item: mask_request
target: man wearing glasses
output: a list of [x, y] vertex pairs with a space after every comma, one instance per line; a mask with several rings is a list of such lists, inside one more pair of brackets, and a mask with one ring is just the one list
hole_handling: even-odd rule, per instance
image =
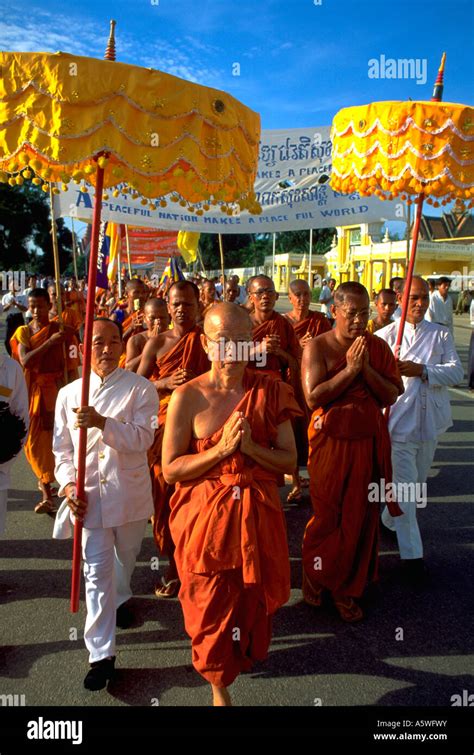
[[248, 283], [249, 299], [253, 303], [254, 309], [250, 316], [252, 324], [252, 338], [255, 343], [259, 344], [258, 353], [264, 354], [266, 358], [251, 362], [250, 366], [263, 370], [287, 382], [292, 382], [291, 372], [299, 372], [300, 346], [291, 323], [284, 317], [273, 310], [279, 295], [270, 276], [258, 275], [250, 279]]
[[[345, 282], [335, 291], [332, 315], [335, 319], [335, 328], [315, 338], [304, 348], [302, 362], [302, 382], [307, 403], [313, 412], [309, 429], [309, 458], [310, 490], [314, 514], [307, 525], [303, 542], [303, 597], [308, 604], [320, 607], [325, 589], [329, 591], [340, 616], [344, 621], [355, 622], [363, 618], [363, 612], [356, 600], [362, 596], [368, 583], [377, 578], [378, 505], [369, 500], [369, 485], [374, 482], [391, 482], [390, 441], [382, 408], [393, 404], [404, 390], [395, 359], [385, 341], [365, 332], [370, 314], [369, 296], [365, 288], [357, 282]], [[402, 512], [392, 501], [389, 505], [391, 515], [398, 516]]]

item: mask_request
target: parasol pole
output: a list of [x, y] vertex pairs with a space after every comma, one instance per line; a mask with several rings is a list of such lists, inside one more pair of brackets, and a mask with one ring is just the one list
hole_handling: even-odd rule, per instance
[[118, 291], [118, 295], [120, 301], [122, 298], [122, 290], [121, 267], [121, 247], [122, 246], [118, 245], [117, 252], [117, 273]]
[[74, 274], [77, 283], [78, 281], [77, 257], [76, 254], [76, 239], [74, 227], [74, 219], [75, 218], [71, 217], [71, 221], [72, 227], [71, 225], [72, 241], [73, 262]]
[[129, 275], [129, 279], [132, 279], [131, 256], [130, 255], [130, 247], [129, 238], [128, 227], [125, 223], [126, 250], [127, 252], [127, 259]]
[[[89, 261], [88, 285], [84, 334], [81, 399], [81, 406], [88, 406], [91, 364], [92, 338], [93, 323], [95, 311], [95, 300], [99, 238], [104, 178], [104, 169], [97, 161], [93, 217]], [[79, 606], [81, 565], [82, 522], [75, 518], [71, 588], [70, 609], [72, 613], [77, 613]], [[79, 428], [78, 465], [77, 469], [76, 494], [79, 499], [85, 500], [85, 486], [87, 435], [87, 428]], [[114, 33], [115, 21], [111, 21], [109, 38], [105, 58], [111, 60], [115, 60], [115, 46]]]
[[276, 244], [276, 234], [277, 233], [273, 232], [272, 237], [272, 271], [271, 276], [272, 280], [273, 280], [275, 273], [275, 264]]
[[[57, 312], [59, 328], [59, 332], [64, 332], [64, 326], [62, 314], [62, 306], [61, 287], [60, 274], [59, 253], [56, 223], [54, 213], [53, 186], [50, 184], [49, 188], [51, 215], [51, 229], [53, 253], [55, 277], [56, 301]], [[64, 374], [64, 384], [66, 385], [68, 381], [68, 375], [66, 353], [66, 346], [63, 341], [62, 347], [64, 366], [63, 370]]]
[[309, 252], [308, 275], [308, 284], [311, 290], [312, 290], [312, 263], [313, 241], [313, 230], [311, 227], [310, 231], [309, 242]]
[[224, 256], [224, 251], [223, 246], [222, 235], [218, 234], [220, 254], [221, 267], [222, 273], [223, 282], [222, 283], [222, 294], [224, 300], [225, 292], [225, 279]]
[[[402, 341], [406, 318], [409, 297], [414, 270], [417, 250], [424, 198], [424, 194], [422, 192], [415, 201], [417, 206], [411, 248], [411, 252], [405, 282], [402, 301], [402, 309], [395, 347], [395, 354], [397, 358], [399, 354]], [[435, 84], [431, 101], [436, 102], [441, 102], [443, 92], [444, 66], [445, 68], [446, 53], [443, 53]]]

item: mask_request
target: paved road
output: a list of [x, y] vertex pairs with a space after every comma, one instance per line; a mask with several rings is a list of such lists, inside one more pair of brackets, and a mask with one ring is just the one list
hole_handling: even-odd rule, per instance
[[[300, 583], [301, 571], [300, 548], [303, 530], [310, 513], [309, 503], [285, 507], [289, 534], [293, 588], [290, 602], [275, 616], [274, 637], [268, 661], [236, 680], [232, 692], [237, 705], [312, 706], [320, 699], [322, 705], [450, 706], [450, 696], [472, 690], [472, 633], [469, 628], [472, 611], [472, 486], [473, 400], [464, 383], [451, 394], [455, 426], [441, 438], [430, 478], [428, 506], [419, 514], [432, 581], [430, 588], [419, 593], [400, 587], [397, 576], [398, 558], [395, 541], [384, 532], [381, 539], [380, 586], [366, 599], [367, 619], [356, 627], [342, 624], [330, 605], [316, 611], [301, 602]], [[157, 601], [151, 594], [156, 575], [149, 566], [155, 553], [150, 528], [145, 538], [133, 581], [136, 625], [128, 631], [118, 630], [118, 676], [107, 692], [87, 693], [81, 688], [88, 661], [81, 637], [84, 620], [84, 602], [78, 615], [69, 614], [69, 594], [71, 543], [51, 540], [52, 519], [32, 513], [38, 497], [33, 476], [22, 454], [14, 467], [6, 535], [0, 544], [0, 694], [25, 694], [26, 704], [94, 706], [149, 705], [175, 706], [206, 705], [210, 702], [207, 686], [191, 667], [189, 642], [184, 632], [179, 602]], [[465, 317], [454, 333], [460, 354], [465, 363], [470, 332]], [[287, 301], [280, 300], [279, 309], [287, 309]]]

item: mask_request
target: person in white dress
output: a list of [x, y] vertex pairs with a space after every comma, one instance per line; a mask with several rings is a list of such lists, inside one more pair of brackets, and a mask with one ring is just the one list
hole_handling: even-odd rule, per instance
[[[427, 282], [419, 276], [414, 276], [409, 295], [407, 317], [400, 352], [396, 355], [406, 391], [390, 409], [389, 426], [392, 448], [393, 481], [396, 486], [395, 490], [404, 492], [403, 501], [398, 495], [397, 502], [404, 512], [403, 516], [392, 518], [386, 507], [382, 514], [382, 521], [388, 528], [396, 531], [404, 576], [409, 583], [422, 583], [427, 575], [423, 557], [423, 547], [417, 519], [417, 505], [426, 506], [426, 500], [422, 494], [434, 456], [439, 436], [452, 426], [452, 419], [448, 388], [459, 383], [463, 376], [463, 369], [450, 332], [446, 327], [427, 321], [424, 317], [429, 305], [429, 290]], [[398, 320], [379, 330], [376, 335], [388, 343], [394, 353], [399, 324]]]
[[436, 289], [430, 296], [430, 300], [429, 307], [425, 316], [428, 321], [443, 325], [448, 328], [453, 336], [453, 303], [449, 293], [451, 281], [448, 277], [441, 277], [437, 280]]
[[[141, 545], [148, 519], [153, 513], [151, 482], [146, 452], [152, 444], [158, 411], [158, 394], [152, 383], [130, 371], [119, 369], [118, 364], [123, 347], [121, 326], [108, 319], [97, 319], [93, 327], [89, 406], [80, 407], [82, 379], [77, 380], [60, 390], [56, 404], [53, 449], [56, 463], [55, 475], [60, 486], [59, 495], [66, 495], [56, 518], [54, 537], [70, 536], [71, 513], [83, 521], [82, 550], [83, 554], [87, 613], [84, 636], [91, 667], [83, 682], [87, 690], [103, 689], [114, 673], [116, 625], [125, 628], [132, 623], [133, 615], [125, 604], [131, 596], [130, 580]], [[80, 427], [88, 427], [86, 461], [85, 501], [77, 500], [76, 484], [79, 432]]]

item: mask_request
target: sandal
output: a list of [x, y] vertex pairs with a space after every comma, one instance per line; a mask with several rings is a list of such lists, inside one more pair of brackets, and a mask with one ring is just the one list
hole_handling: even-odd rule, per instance
[[324, 588], [320, 587], [316, 589], [312, 586], [307, 577], [305, 572], [303, 571], [302, 589], [303, 599], [306, 603], [314, 607], [319, 607], [322, 605]]
[[179, 578], [175, 578], [167, 581], [163, 575], [161, 578], [161, 584], [156, 587], [154, 592], [156, 597], [162, 599], [169, 599], [177, 597], [180, 587], [180, 582]]
[[364, 614], [362, 610], [352, 597], [348, 597], [337, 599], [333, 596], [334, 604], [342, 620], [348, 623], [353, 623], [361, 620], [364, 618]]
[[303, 500], [303, 493], [301, 489], [302, 488], [293, 488], [288, 494], [287, 498], [286, 499], [286, 503], [292, 503], [290, 502], [299, 503]]
[[56, 509], [53, 503], [49, 498], [40, 502], [35, 506], [34, 511], [39, 514], [44, 513], [56, 513]]

